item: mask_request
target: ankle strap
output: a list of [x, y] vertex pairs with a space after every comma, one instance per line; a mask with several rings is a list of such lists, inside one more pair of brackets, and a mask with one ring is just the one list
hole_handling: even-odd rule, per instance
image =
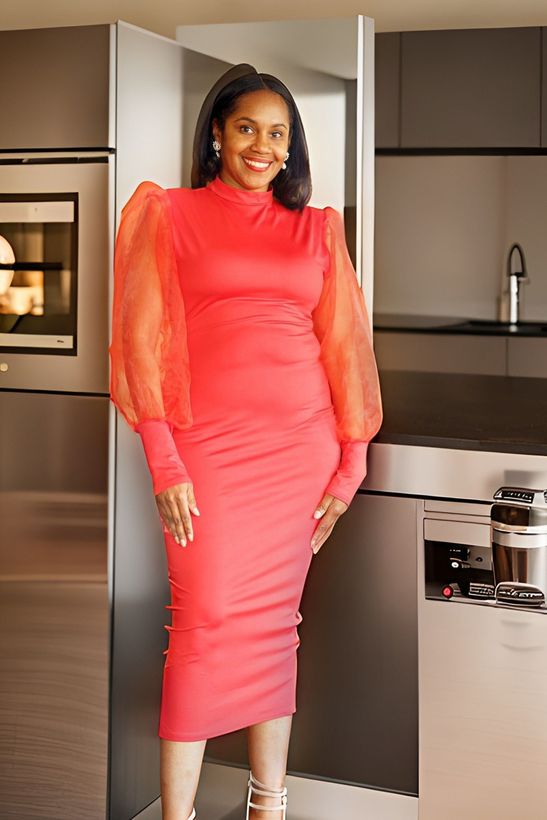
[[275, 797], [283, 796], [287, 795], [287, 786], [277, 790], [271, 789], [265, 784], [258, 780], [251, 771], [248, 784], [252, 789], [255, 792], [264, 796]]

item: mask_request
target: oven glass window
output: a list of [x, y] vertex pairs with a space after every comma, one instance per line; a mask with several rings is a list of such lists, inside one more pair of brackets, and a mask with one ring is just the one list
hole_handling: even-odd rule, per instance
[[7, 351], [75, 355], [77, 351], [77, 299], [78, 197], [77, 193], [47, 194], [0, 194], [0, 347]]

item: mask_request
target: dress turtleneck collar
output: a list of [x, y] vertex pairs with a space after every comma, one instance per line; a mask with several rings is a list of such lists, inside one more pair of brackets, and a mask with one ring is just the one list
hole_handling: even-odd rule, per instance
[[226, 183], [217, 175], [206, 187], [213, 191], [217, 195], [232, 202], [249, 205], [269, 205], [273, 200], [273, 188], [269, 188], [267, 191], [256, 191], [236, 188]]

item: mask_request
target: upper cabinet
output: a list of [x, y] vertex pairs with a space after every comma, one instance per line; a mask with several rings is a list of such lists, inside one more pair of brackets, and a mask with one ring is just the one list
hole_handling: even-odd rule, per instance
[[[377, 147], [409, 149], [532, 149], [541, 147], [542, 31], [539, 27], [428, 31], [381, 34], [376, 36], [377, 96]], [[547, 126], [543, 127], [543, 145], [547, 145]], [[544, 103], [543, 108], [544, 126], [546, 116]], [[393, 141], [397, 130], [401, 136]]]
[[112, 28], [109, 24], [0, 31], [0, 98], [2, 102], [2, 126], [0, 130], [0, 151], [63, 149], [102, 149], [113, 146], [113, 119], [110, 115], [110, 56]]
[[541, 104], [542, 113], [541, 146], [547, 149], [547, 27], [541, 28], [542, 36], [542, 80], [541, 84], [542, 88], [542, 106]]
[[400, 88], [399, 84], [400, 70], [400, 51], [401, 33], [395, 32], [375, 36], [375, 141], [377, 146], [392, 148], [399, 146], [399, 119]]

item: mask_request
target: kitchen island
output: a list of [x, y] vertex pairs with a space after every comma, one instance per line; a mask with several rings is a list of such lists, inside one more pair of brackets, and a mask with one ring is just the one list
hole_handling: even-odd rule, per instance
[[402, 444], [538, 455], [547, 455], [547, 379], [455, 373], [451, 374], [388, 370], [379, 372], [384, 409], [384, 421], [381, 429], [373, 441], [379, 444]]
[[380, 378], [384, 411], [384, 420], [381, 429], [370, 445], [366, 477], [360, 489], [371, 492], [392, 493], [421, 497], [466, 499], [491, 503], [493, 492], [504, 484], [547, 487], [547, 380], [538, 378], [380, 370]]

